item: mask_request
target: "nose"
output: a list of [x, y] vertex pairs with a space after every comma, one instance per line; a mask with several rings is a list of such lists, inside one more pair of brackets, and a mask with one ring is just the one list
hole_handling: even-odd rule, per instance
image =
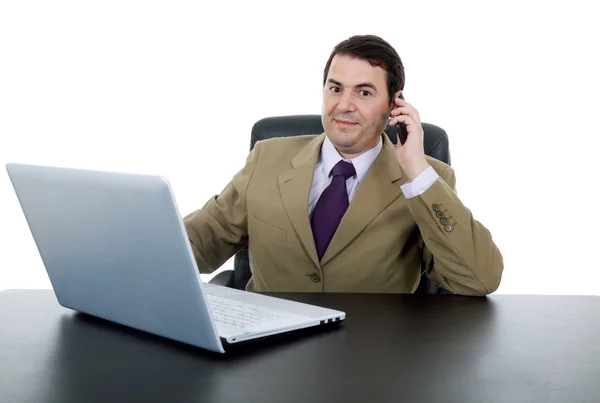
[[337, 107], [340, 112], [344, 112], [348, 111], [350, 112], [354, 111], [356, 106], [355, 105], [353, 101], [352, 94], [352, 93], [347, 91], [342, 94], [339, 102], [337, 106]]

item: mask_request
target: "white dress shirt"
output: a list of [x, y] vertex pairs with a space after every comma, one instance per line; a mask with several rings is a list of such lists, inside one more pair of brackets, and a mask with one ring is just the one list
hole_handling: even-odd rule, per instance
[[[376, 146], [364, 153], [352, 159], [343, 159], [326, 135], [322, 145], [320, 154], [317, 162], [309, 195], [308, 212], [310, 217], [321, 194], [330, 183], [332, 179], [329, 174], [333, 167], [342, 159], [353, 164], [357, 175], [351, 177], [346, 180], [347, 191], [349, 196], [349, 202], [351, 202], [363, 178], [370, 168], [377, 157], [383, 146], [383, 142], [381, 138]], [[428, 189], [437, 179], [438, 175], [432, 167], [428, 167], [412, 181], [400, 186], [406, 198], [418, 196]]]

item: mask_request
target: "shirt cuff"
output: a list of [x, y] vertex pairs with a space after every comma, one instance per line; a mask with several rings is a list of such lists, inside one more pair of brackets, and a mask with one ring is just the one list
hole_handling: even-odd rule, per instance
[[403, 193], [407, 199], [418, 196], [425, 192], [438, 178], [439, 176], [433, 167], [429, 166], [416, 177], [412, 182], [408, 182], [400, 186]]

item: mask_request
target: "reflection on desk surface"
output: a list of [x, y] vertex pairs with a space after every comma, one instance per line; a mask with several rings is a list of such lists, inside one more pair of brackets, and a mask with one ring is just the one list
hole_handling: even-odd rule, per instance
[[9, 396], [15, 401], [85, 402], [128, 401], [216, 401], [307, 402], [348, 400], [355, 401], [450, 401], [473, 402], [558, 401], [596, 402], [600, 392], [600, 297], [521, 296], [493, 295], [487, 298], [444, 296], [317, 294], [274, 294], [281, 297], [318, 304], [347, 311], [347, 321], [337, 330], [311, 332], [271, 339], [225, 355], [212, 353], [61, 308], [50, 291], [7, 291], [0, 293], [0, 401]]

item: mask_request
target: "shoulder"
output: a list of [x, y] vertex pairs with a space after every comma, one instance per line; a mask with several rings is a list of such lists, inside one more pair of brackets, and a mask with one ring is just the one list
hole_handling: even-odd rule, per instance
[[289, 162], [301, 151], [313, 141], [319, 135], [298, 135], [296, 136], [271, 138], [258, 141], [255, 145], [255, 149], [259, 149], [260, 158], [263, 162], [265, 160], [275, 163], [286, 161]]
[[429, 164], [435, 171], [450, 187], [454, 189], [456, 182], [455, 172], [451, 166], [443, 162], [432, 157], [426, 155], [426, 159]]
[[280, 137], [275, 137], [267, 139], [257, 141], [254, 147], [259, 146], [263, 150], [283, 149], [287, 149], [294, 148], [292, 149], [302, 148], [311, 142], [315, 138], [319, 135], [296, 135], [298, 136]]
[[427, 155], [426, 154], [426, 159], [430, 166], [435, 170], [438, 175], [442, 176], [452, 170], [451, 166], [441, 161]]

